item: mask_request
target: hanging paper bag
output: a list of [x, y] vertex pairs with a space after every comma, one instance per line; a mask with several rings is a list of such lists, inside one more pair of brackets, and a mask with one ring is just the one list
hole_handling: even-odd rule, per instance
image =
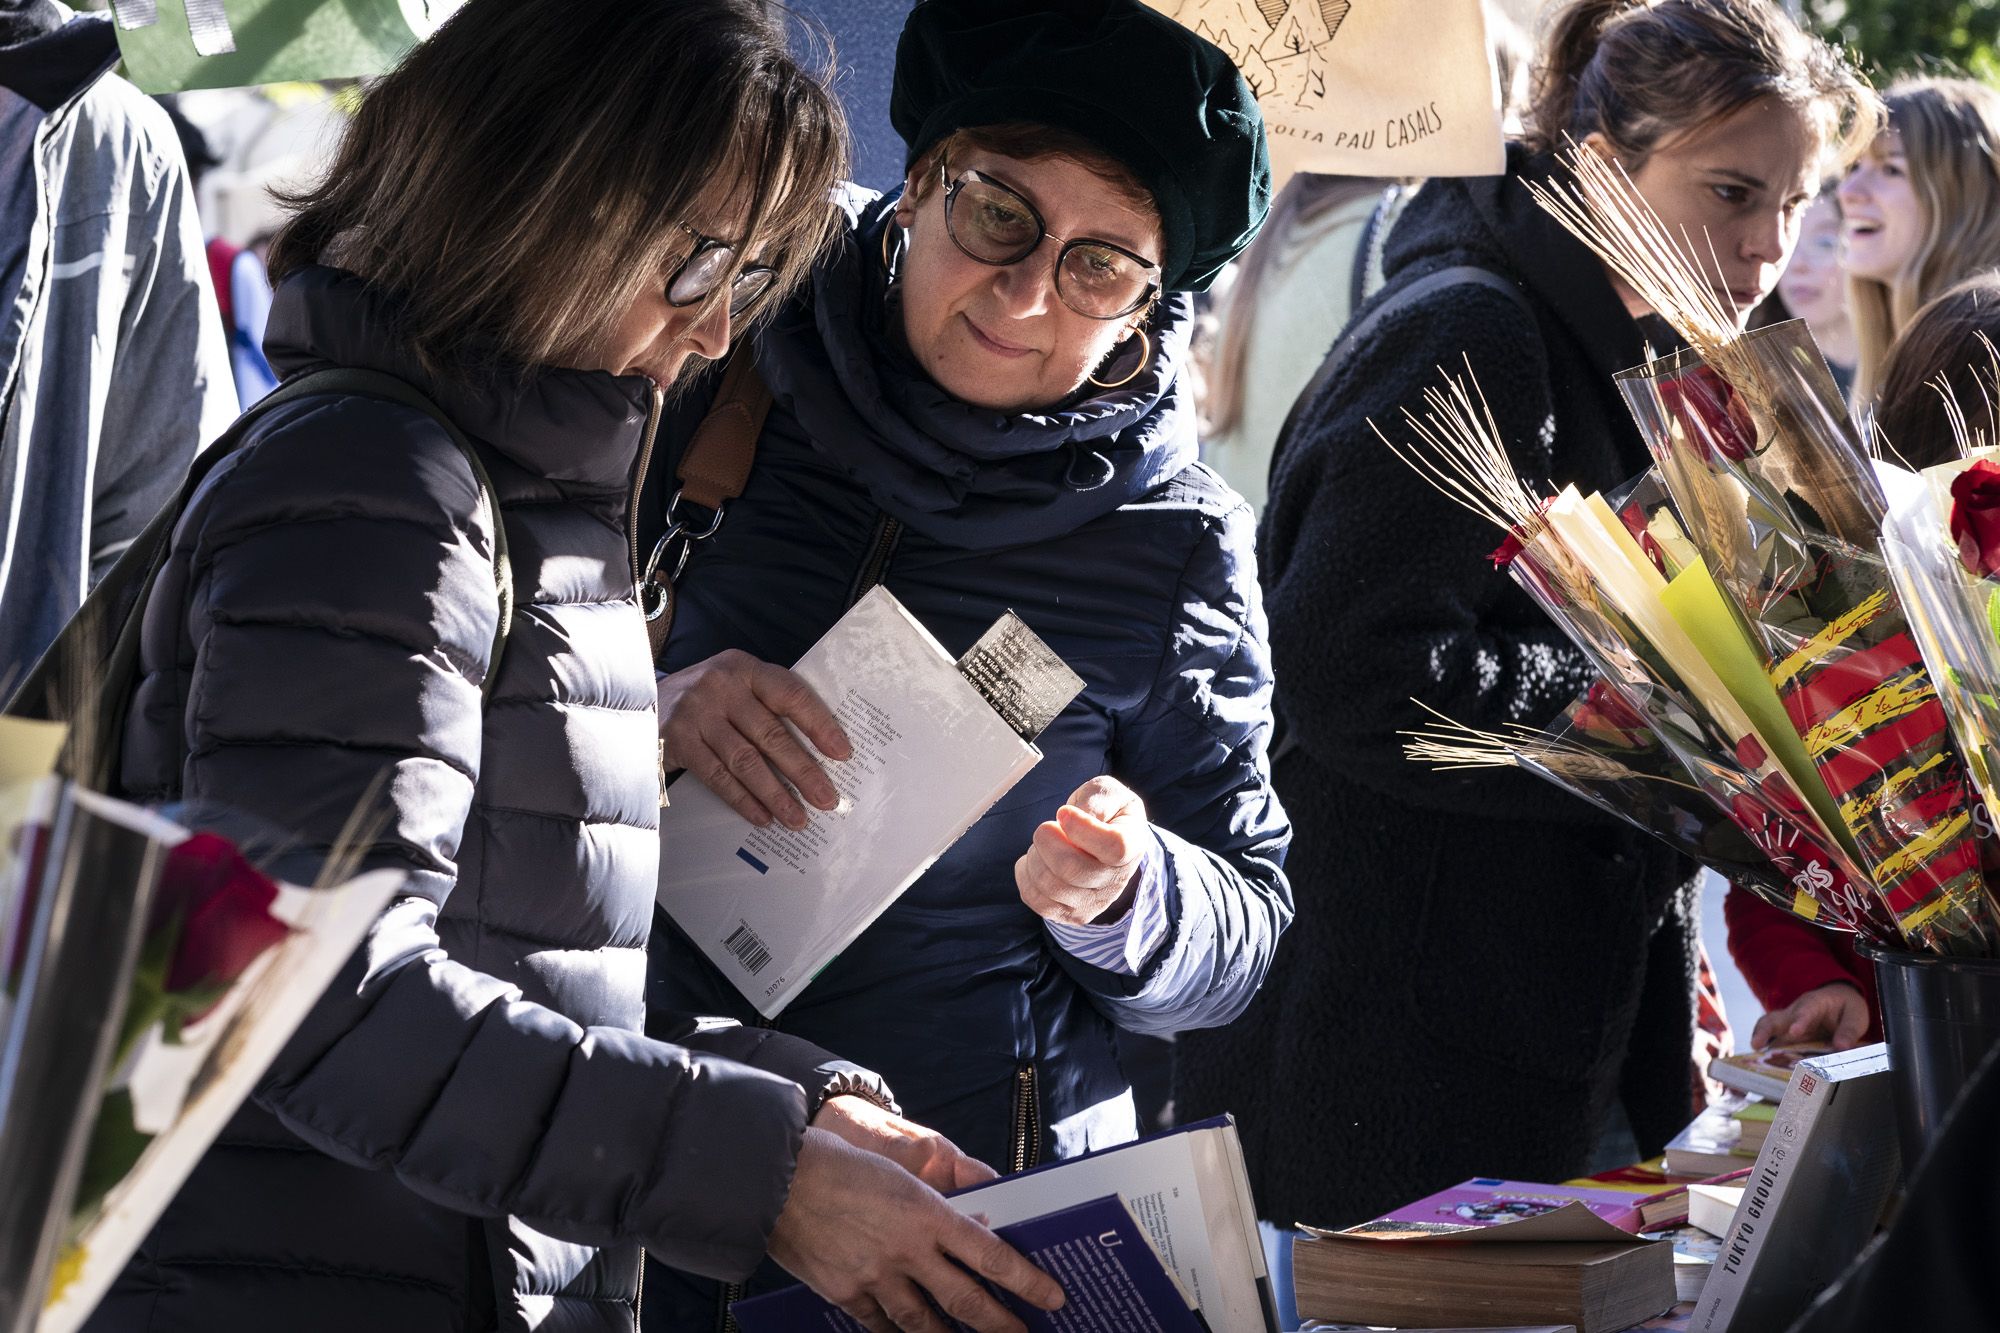
[[1481, 0], [1163, 0], [1147, 1], [1229, 54], [1257, 95], [1268, 131], [1275, 188], [1295, 171], [1377, 177], [1499, 175], [1506, 169], [1499, 92]]

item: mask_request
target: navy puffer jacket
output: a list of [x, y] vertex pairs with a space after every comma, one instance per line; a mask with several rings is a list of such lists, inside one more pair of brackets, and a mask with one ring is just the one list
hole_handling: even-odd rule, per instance
[[138, 798], [218, 803], [293, 830], [322, 851], [377, 774], [388, 768], [391, 820], [366, 862], [408, 871], [410, 884], [283, 1054], [255, 1100], [198, 1168], [92, 1325], [93, 1330], [632, 1329], [641, 1243], [672, 1262], [727, 1279], [754, 1266], [785, 1198], [810, 1101], [839, 1069], [823, 1052], [772, 1033], [654, 1016], [679, 1045], [642, 1036], [645, 951], [658, 863], [655, 694], [627, 555], [629, 495], [653, 396], [642, 379], [570, 371], [442, 384], [393, 348], [382, 297], [348, 275], [317, 268], [279, 290], [267, 346], [282, 373], [340, 364], [387, 371], [422, 387], [476, 443], [502, 506], [518, 600], [499, 676], [483, 717], [480, 692], [498, 611], [489, 521], [468, 463], [429, 417], [378, 399], [318, 395], [273, 410], [203, 485], [175, 533], [170, 561], [145, 615], [141, 687], [123, 753], [123, 786]]
[[[1129, 384], [1041, 413], [1006, 415], [957, 402], [926, 378], [889, 335], [881, 238], [886, 201], [862, 210], [846, 243], [760, 338], [757, 365], [775, 397], [746, 490], [686, 567], [664, 665], [678, 670], [731, 648], [789, 666], [834, 622], [870, 578], [878, 578], [955, 655], [1011, 608], [1087, 682], [1083, 693], [1038, 741], [1045, 758], [787, 1008], [776, 1025], [876, 1070], [893, 1084], [906, 1113], [1001, 1169], [1126, 1141], [1137, 1132], [1129, 1084], [1116, 1063], [1113, 1027], [1158, 1034], [1227, 1022], [1250, 1001], [1292, 912], [1281, 863], [1290, 827], [1267, 779], [1270, 677], [1247, 505], [1196, 459], [1193, 411], [1183, 369], [1189, 320], [1186, 298], [1173, 298], [1153, 321], [1154, 361]], [[1018, 896], [1013, 865], [1077, 785], [1106, 772], [1135, 789], [1155, 826], [1171, 929], [1138, 976], [1103, 971], [1068, 955]], [[653, 945], [654, 1001], [753, 1020], [755, 1014], [682, 935], [663, 924]], [[669, 418], [641, 509], [642, 534], [657, 532], [680, 450], [707, 405], [696, 395]], [[664, 1273], [648, 1280], [649, 1327], [696, 1327], [714, 1296]]]

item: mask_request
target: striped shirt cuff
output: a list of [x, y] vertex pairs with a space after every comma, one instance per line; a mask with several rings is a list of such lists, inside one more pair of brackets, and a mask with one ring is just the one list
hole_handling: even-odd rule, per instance
[[1169, 925], [1164, 884], [1163, 849], [1155, 837], [1140, 870], [1133, 903], [1118, 921], [1080, 926], [1045, 920], [1045, 925], [1056, 944], [1075, 959], [1120, 975], [1138, 975], [1165, 940]]

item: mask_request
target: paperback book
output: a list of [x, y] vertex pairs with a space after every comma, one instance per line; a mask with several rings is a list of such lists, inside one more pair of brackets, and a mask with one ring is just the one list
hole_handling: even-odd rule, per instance
[[1083, 682], [1015, 615], [1004, 615], [963, 658], [955, 660], [884, 587], [865, 595], [795, 666], [831, 710], [854, 747], [846, 761], [822, 760], [840, 795], [835, 811], [809, 810], [805, 828], [754, 827], [697, 779], [684, 774], [671, 785], [659, 828], [663, 843], [657, 901], [679, 928], [766, 1018], [776, 1018], [821, 969], [881, 914], [1041, 759], [1033, 740], [1081, 690]]
[[1241, 1146], [1232, 1118], [1224, 1116], [1171, 1130], [1130, 1143], [1009, 1176], [950, 1196], [953, 1206], [998, 1228], [1038, 1217], [1113, 1193], [1129, 1206], [1151, 1242], [1213, 1331], [1278, 1333], [1277, 1314]]
[[1801, 1060], [1831, 1052], [1831, 1047], [1820, 1042], [1795, 1045], [1770, 1047], [1757, 1051], [1741, 1052], [1717, 1058], [1709, 1066], [1710, 1077], [1733, 1090], [1778, 1102], [1785, 1094], [1792, 1074]]
[[1298, 1313], [1314, 1319], [1403, 1328], [1456, 1324], [1493, 1326], [1569, 1322], [1583, 1333], [1616, 1333], [1671, 1306], [1677, 1297], [1672, 1246], [1643, 1240], [1629, 1230], [1638, 1220], [1631, 1192], [1475, 1179], [1365, 1224], [1334, 1233], [1305, 1227], [1292, 1250]]
[[1901, 1163], [1892, 1107], [1887, 1046], [1879, 1044], [1807, 1059], [1800, 1064], [1730, 1220], [1724, 1246], [1692, 1319], [1694, 1333], [1741, 1333], [1787, 1326], [1832, 1282], [1873, 1234]]
[[[1167, 1269], [1128, 1206], [1112, 1194], [1035, 1218], [995, 1227], [996, 1233], [1062, 1285], [1066, 1303], [1057, 1311], [1044, 1311], [995, 1286], [987, 1289], [1033, 1333], [1216, 1333], [1194, 1308], [1190, 1298]], [[818, 1328], [841, 1333], [865, 1333], [865, 1325], [801, 1285], [732, 1304], [731, 1312], [743, 1333], [796, 1333]]]

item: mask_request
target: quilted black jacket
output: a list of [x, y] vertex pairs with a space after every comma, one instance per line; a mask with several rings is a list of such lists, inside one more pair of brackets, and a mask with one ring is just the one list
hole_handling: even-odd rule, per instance
[[365, 863], [408, 871], [408, 886], [282, 1055], [255, 1100], [198, 1168], [91, 1326], [93, 1330], [632, 1329], [641, 1243], [679, 1266], [729, 1279], [753, 1268], [784, 1201], [808, 1108], [838, 1065], [804, 1042], [729, 1025], [659, 1022], [681, 1045], [642, 1036], [647, 943], [659, 857], [654, 684], [630, 572], [625, 515], [652, 397], [643, 379], [567, 371], [438, 383], [395, 347], [385, 298], [348, 275], [316, 268], [279, 291], [267, 345], [282, 374], [336, 364], [389, 371], [427, 391], [475, 443], [492, 478], [508, 533], [517, 606], [495, 690], [482, 714], [480, 691], [498, 611], [488, 519], [468, 462], [429, 417], [379, 399], [315, 395], [273, 410], [201, 487], [176, 531], [169, 564], [146, 611], [141, 682], [122, 757], [123, 786], [139, 799], [217, 802], [297, 832], [323, 850], [377, 774], [388, 771], [390, 819]]

